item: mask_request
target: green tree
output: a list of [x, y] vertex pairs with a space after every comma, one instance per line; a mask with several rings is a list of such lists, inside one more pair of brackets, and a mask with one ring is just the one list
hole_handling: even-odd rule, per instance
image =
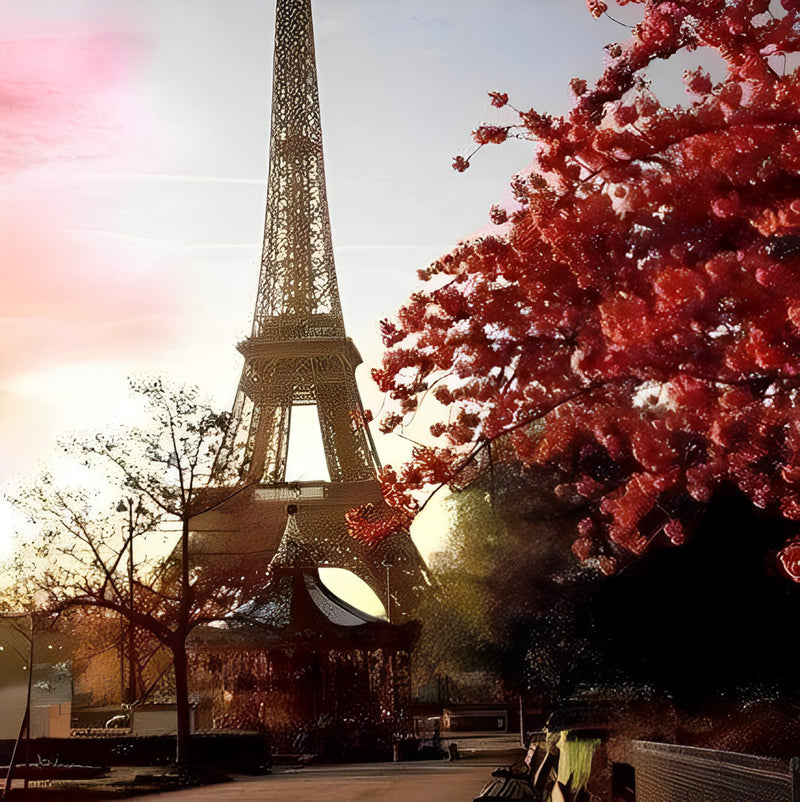
[[448, 537], [444, 549], [431, 557], [430, 571], [435, 584], [420, 608], [423, 627], [416, 657], [423, 675], [456, 678], [472, 673], [493, 679], [495, 691], [511, 695], [532, 693], [547, 700], [560, 694], [563, 676], [582, 646], [574, 629], [575, 609], [597, 574], [571, 560], [568, 549], [577, 522], [585, 512], [585, 502], [574, 494], [555, 494], [551, 475], [544, 471], [524, 469], [520, 466], [499, 465], [493, 476], [485, 474], [465, 489], [451, 494], [443, 503], [449, 518]]

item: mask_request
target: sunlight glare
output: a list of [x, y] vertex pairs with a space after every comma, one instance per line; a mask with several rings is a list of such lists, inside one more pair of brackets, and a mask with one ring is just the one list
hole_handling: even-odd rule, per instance
[[385, 606], [371, 588], [359, 577], [347, 569], [328, 567], [320, 567], [319, 571], [320, 581], [334, 594], [346, 602], [371, 616], [382, 618], [386, 618]]

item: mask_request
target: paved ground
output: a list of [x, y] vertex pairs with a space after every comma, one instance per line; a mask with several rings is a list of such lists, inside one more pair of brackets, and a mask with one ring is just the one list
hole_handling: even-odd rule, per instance
[[514, 762], [523, 753], [519, 746], [519, 737], [512, 734], [465, 734], [452, 738], [442, 738], [442, 746], [446, 748], [452, 739], [456, 742], [462, 759], [452, 763], [445, 760], [333, 765], [308, 765], [303, 767], [277, 766], [272, 775], [259, 777], [237, 776], [230, 782], [183, 790], [159, 791], [141, 780], [148, 775], [162, 775], [165, 769], [153, 767], [114, 767], [108, 775], [78, 783], [52, 782], [34, 784], [29, 799], [34, 800], [84, 802], [88, 800], [132, 799], [180, 802], [253, 802], [267, 799], [276, 802], [317, 800], [329, 802], [469, 802], [480, 792], [494, 768]]
[[279, 770], [265, 777], [239, 777], [233, 782], [200, 788], [148, 795], [141, 800], [165, 802], [263, 802], [305, 802], [312, 800], [332, 802], [469, 802], [478, 794], [498, 763], [494, 760], [475, 759], [457, 762], [434, 761], [364, 764], [337, 766], [310, 766], [293, 770]]

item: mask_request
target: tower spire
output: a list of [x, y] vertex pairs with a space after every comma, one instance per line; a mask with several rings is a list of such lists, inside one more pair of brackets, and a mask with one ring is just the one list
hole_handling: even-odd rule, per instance
[[262, 262], [252, 332], [253, 336], [286, 339], [313, 336], [345, 336], [335, 271], [325, 179], [322, 136], [311, 8], [311, 0], [277, 0], [269, 173]]

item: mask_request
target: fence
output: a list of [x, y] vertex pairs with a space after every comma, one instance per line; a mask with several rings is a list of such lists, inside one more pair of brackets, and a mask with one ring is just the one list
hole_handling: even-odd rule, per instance
[[800, 760], [794, 758], [790, 761], [707, 749], [639, 741], [632, 743], [632, 762], [635, 773], [636, 802], [747, 802], [800, 802]]

